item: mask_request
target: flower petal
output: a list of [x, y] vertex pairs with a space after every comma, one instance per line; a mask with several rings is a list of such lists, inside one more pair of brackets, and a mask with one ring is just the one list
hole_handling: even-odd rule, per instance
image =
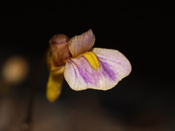
[[129, 75], [132, 69], [132, 67], [129, 61], [122, 53], [117, 50], [111, 49], [95, 48], [93, 48], [92, 51], [93, 52], [97, 55], [98, 59], [104, 63], [107, 63], [112, 69], [112, 66], [115, 71], [116, 69], [118, 80], [120, 80], [125, 77]]
[[[65, 78], [69, 85], [73, 90], [84, 90], [89, 88], [92, 89], [103, 90], [107, 90], [113, 88], [121, 79], [129, 74], [131, 70], [131, 66], [129, 62], [124, 55], [123, 55], [119, 52], [115, 50], [105, 49], [95, 48], [97, 49], [93, 49], [93, 52], [88, 52], [83, 54], [76, 58], [70, 59], [66, 62], [66, 64], [64, 74]], [[110, 57], [110, 58], [107, 57], [111, 56]]]
[[73, 57], [75, 57], [90, 50], [93, 46], [95, 41], [95, 37], [91, 29], [86, 32], [78, 36], [76, 36], [72, 37], [69, 41], [69, 49]]
[[46, 93], [47, 99], [51, 102], [55, 102], [56, 98], [57, 100], [60, 95], [62, 87], [63, 78], [63, 74], [55, 75], [51, 73], [50, 72], [49, 79], [47, 85], [47, 89]]

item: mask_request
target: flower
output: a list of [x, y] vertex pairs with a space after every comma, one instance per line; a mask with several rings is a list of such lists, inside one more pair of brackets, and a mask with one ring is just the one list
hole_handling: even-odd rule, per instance
[[59, 96], [61, 92], [62, 83], [63, 75], [69, 86], [74, 90], [79, 91], [89, 89], [103, 90], [107, 90], [112, 88], [117, 85], [119, 81], [130, 74], [131, 70], [131, 65], [129, 61], [123, 54], [116, 50], [112, 49], [92, 48], [95, 42], [95, 37], [91, 29], [86, 32], [78, 36], [75, 36], [70, 39], [66, 36], [61, 34], [53, 36], [49, 42], [50, 44], [50, 50], [48, 54], [47, 61], [49, 68], [50, 72], [49, 79], [47, 85], [47, 97], [49, 101], [54, 102]]

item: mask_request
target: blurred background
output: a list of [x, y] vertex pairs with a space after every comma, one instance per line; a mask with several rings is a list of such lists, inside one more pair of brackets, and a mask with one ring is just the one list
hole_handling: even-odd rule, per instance
[[45, 64], [37, 82], [36, 94], [34, 98], [31, 127], [33, 131], [99, 131], [175, 131], [175, 106], [174, 65], [174, 49], [173, 45], [174, 41], [173, 37], [174, 27], [174, 17], [172, 17], [170, 8], [166, 9], [156, 3], [139, 3], [143, 8], [136, 7], [137, 2], [131, 3], [125, 0], [120, 2], [110, 3], [103, 2], [97, 3], [88, 1], [64, 3], [59, 1], [55, 3], [46, 3], [45, 8], [10, 8], [5, 9], [0, 17], [0, 97], [0, 131], [19, 131], [22, 123], [27, 113], [27, 108], [32, 78], [41, 59], [48, 46], [48, 42], [54, 34], [65, 34], [70, 37], [81, 34], [91, 28], [96, 36], [96, 40], [95, 47], [116, 49], [122, 52], [130, 61], [132, 65], [132, 71], [130, 75], [124, 79], [114, 88], [108, 91], [103, 91], [87, 90], [79, 92], [71, 90], [64, 80], [62, 93], [59, 99], [54, 103], [49, 103], [45, 95], [48, 76], [48, 71]]

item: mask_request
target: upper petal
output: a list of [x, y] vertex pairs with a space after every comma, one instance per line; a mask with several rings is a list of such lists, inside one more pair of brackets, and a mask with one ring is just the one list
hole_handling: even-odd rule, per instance
[[121, 79], [129, 74], [131, 70], [131, 66], [129, 62], [124, 55], [123, 55], [119, 52], [115, 50], [105, 49], [95, 48], [97, 49], [93, 49], [93, 52], [88, 52], [78, 57], [73, 59], [69, 59], [66, 63], [64, 74], [65, 78], [69, 85], [73, 90], [82, 90], [90, 88], [92, 89], [103, 90], [107, 90], [113, 88]]
[[69, 41], [69, 49], [73, 57], [75, 57], [90, 50], [93, 46], [95, 41], [95, 37], [91, 29], [86, 32], [78, 36], [76, 36], [72, 37]]

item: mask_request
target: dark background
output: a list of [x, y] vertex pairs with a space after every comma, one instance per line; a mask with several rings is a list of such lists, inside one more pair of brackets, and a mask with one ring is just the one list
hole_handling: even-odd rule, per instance
[[[174, 102], [175, 98], [174, 79], [174, 24], [174, 16], [171, 16], [171, 8], [166, 9], [162, 6], [155, 3], [140, 3], [143, 7], [139, 8], [134, 6], [138, 2], [132, 3], [126, 1], [115, 3], [110, 3], [102, 2], [97, 4], [92, 2], [81, 1], [76, 3], [72, 2], [68, 3], [62, 3], [60, 2], [48, 4], [46, 8], [28, 8], [6, 9], [0, 19], [0, 65], [9, 57], [17, 54], [23, 56], [29, 62], [30, 68], [30, 72], [28, 78], [13, 90], [18, 98], [17, 101], [22, 101], [22, 103], [26, 103], [32, 77], [33, 74], [43, 54], [48, 46], [48, 42], [54, 34], [65, 34], [70, 37], [81, 34], [91, 28], [96, 36], [96, 40], [95, 47], [100, 47], [105, 48], [116, 49], [122, 52], [130, 61], [132, 65], [132, 71], [130, 75], [124, 79], [113, 89], [105, 92], [101, 91], [88, 90], [80, 92], [76, 92], [70, 89], [66, 82], [64, 82], [62, 94], [55, 104], [50, 104], [45, 97], [45, 90], [48, 74], [47, 68], [45, 66], [39, 78], [36, 98], [42, 109], [38, 109], [39, 111], [43, 109], [45, 105], [51, 108], [42, 113], [47, 116], [53, 109], [62, 103], [62, 107], [69, 108], [69, 110], [77, 108], [79, 115], [83, 115], [87, 113], [86, 109], [84, 110], [80, 110], [84, 107], [91, 110], [94, 101], [98, 101], [100, 109], [102, 109], [115, 122], [116, 119], [124, 124], [123, 125], [128, 131], [133, 130], [133, 131], [150, 130], [168, 130], [173, 131], [175, 120], [175, 107]], [[99, 118], [90, 113], [92, 121], [94, 119], [98, 121]], [[88, 119], [88, 117], [82, 117], [80, 121]], [[72, 129], [79, 130], [75, 125]], [[91, 126], [85, 129], [92, 130]], [[36, 120], [40, 121], [40, 117]], [[110, 127], [106, 126], [107, 130]], [[77, 119], [70, 119], [73, 121]], [[49, 120], [52, 121], [51, 117]], [[147, 7], [146, 5], [151, 5]]]

